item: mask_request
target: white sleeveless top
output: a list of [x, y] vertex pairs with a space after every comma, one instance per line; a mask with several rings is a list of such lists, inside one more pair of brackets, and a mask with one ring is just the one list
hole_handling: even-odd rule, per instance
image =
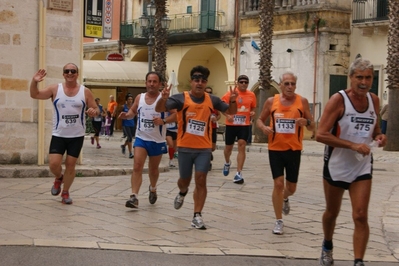
[[58, 90], [53, 102], [54, 109], [53, 118], [53, 128], [52, 135], [60, 137], [69, 138], [80, 137], [85, 135], [85, 111], [86, 107], [85, 98], [85, 92], [84, 94], [85, 87], [81, 84], [78, 93], [74, 96], [70, 97], [64, 94], [64, 88], [61, 82], [58, 86]]
[[153, 118], [158, 117], [162, 119], [165, 118], [164, 112], [159, 113], [155, 111], [156, 104], [161, 97], [161, 93], [156, 99], [153, 104], [149, 105], [145, 102], [145, 97], [146, 93], [141, 93], [137, 113], [137, 122], [136, 137], [137, 137], [145, 141], [152, 141], [158, 143], [164, 143], [166, 142], [165, 138], [166, 134], [166, 126], [162, 125], [156, 126], [153, 122]]
[[[332, 134], [342, 139], [351, 141], [357, 143], [362, 143], [369, 144], [373, 141], [372, 137], [374, 130], [374, 128], [378, 120], [370, 93], [367, 93], [368, 107], [366, 111], [361, 113], [356, 111], [345, 91], [342, 90], [338, 92], [343, 96], [345, 110], [343, 115], [335, 124], [335, 125], [331, 131]], [[332, 180], [337, 181], [341, 181], [349, 183], [353, 182], [358, 177], [367, 174], [371, 174], [372, 164], [371, 155], [365, 156], [358, 160], [356, 157], [357, 152], [350, 149], [333, 147], [326, 146], [324, 160], [328, 167]]]

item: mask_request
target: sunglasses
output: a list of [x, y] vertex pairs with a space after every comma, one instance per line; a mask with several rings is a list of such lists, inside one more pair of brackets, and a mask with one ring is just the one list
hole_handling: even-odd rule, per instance
[[246, 81], [239, 81], [240, 84], [248, 84], [250, 82]]
[[75, 74], [77, 73], [77, 70], [75, 69], [64, 69], [63, 72], [65, 74], [70, 74], [68, 73]]
[[207, 78], [203, 75], [192, 75], [191, 78], [192, 80], [198, 83], [201, 82], [202, 79], [202, 83], [206, 83], [207, 82]]
[[296, 86], [296, 83], [294, 82], [284, 82], [283, 85], [286, 86], [290, 86], [288, 85], [295, 86]]

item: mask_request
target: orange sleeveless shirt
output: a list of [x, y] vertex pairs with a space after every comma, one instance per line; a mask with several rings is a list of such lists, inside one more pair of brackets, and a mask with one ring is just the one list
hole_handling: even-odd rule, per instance
[[177, 112], [178, 131], [177, 142], [177, 146], [181, 147], [199, 149], [203, 149], [212, 148], [212, 131], [211, 116], [213, 109], [213, 104], [209, 95], [205, 92], [205, 98], [203, 102], [199, 104], [193, 102], [188, 92], [184, 92], [184, 103], [183, 107], [181, 111]]
[[301, 99], [302, 98], [300, 95], [296, 95], [295, 102], [289, 106], [283, 106], [280, 101], [280, 95], [275, 95], [273, 101], [271, 112], [270, 127], [273, 129], [274, 133], [268, 135], [268, 146], [269, 150], [282, 151], [291, 150], [295, 151], [298, 150], [302, 150], [303, 128], [298, 126], [295, 122], [295, 119], [298, 118], [304, 117], [304, 110]]

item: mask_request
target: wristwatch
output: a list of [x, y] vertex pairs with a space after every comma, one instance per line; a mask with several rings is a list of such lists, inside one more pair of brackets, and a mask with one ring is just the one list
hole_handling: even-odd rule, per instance
[[166, 122], [167, 124], [166, 119], [162, 119], [163, 123], [166, 124]]
[[311, 120], [309, 119], [307, 119], [307, 123], [306, 126], [312, 125], [311, 124]]

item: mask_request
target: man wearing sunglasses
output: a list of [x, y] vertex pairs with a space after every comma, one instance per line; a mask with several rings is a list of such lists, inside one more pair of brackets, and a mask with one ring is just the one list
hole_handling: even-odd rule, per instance
[[[49, 149], [49, 167], [55, 178], [54, 184], [51, 189], [51, 194], [56, 196], [61, 193], [62, 201], [63, 204], [73, 204], [69, 194], [69, 190], [73, 182], [75, 175], [75, 166], [83, 144], [85, 133], [85, 113], [91, 117], [99, 116], [100, 111], [90, 90], [77, 82], [79, 73], [76, 65], [72, 63], [67, 63], [63, 69], [63, 74], [65, 82], [51, 85], [41, 90], [38, 89], [38, 83], [44, 80], [47, 73], [45, 69], [39, 69], [37, 73], [33, 76], [30, 86], [30, 96], [35, 99], [43, 100], [51, 98], [54, 108], [52, 137]], [[65, 163], [65, 170], [62, 174], [62, 160], [65, 152], [67, 152]], [[62, 190], [62, 194], [61, 189], [62, 182], [64, 184]]]
[[195, 187], [193, 195], [194, 201], [194, 215], [191, 226], [197, 229], [206, 229], [201, 213], [205, 203], [207, 193], [206, 180], [212, 153], [212, 122], [211, 117], [213, 108], [229, 114], [236, 114], [236, 93], [230, 88], [230, 97], [228, 101], [230, 104], [225, 103], [218, 97], [211, 94], [205, 93], [205, 90], [210, 72], [208, 68], [201, 66], [195, 66], [190, 73], [191, 79], [190, 84], [192, 90], [170, 96], [169, 95], [172, 85], [162, 91], [162, 98], [157, 104], [156, 111], [161, 112], [169, 110], [176, 109], [177, 113], [178, 135], [177, 139], [179, 172], [180, 176], [177, 183], [179, 188], [179, 192], [175, 199], [174, 204], [174, 209], [179, 209], [183, 206], [184, 199], [187, 194], [192, 177], [193, 166], [195, 166]]
[[[231, 161], [230, 159], [235, 141], [237, 140], [238, 149], [237, 160], [237, 172], [233, 179], [233, 183], [240, 184], [244, 183], [244, 179], [242, 175], [242, 170], [244, 165], [246, 154], [246, 147], [251, 125], [251, 117], [255, 114], [256, 102], [255, 94], [251, 91], [247, 90], [249, 81], [249, 78], [245, 75], [240, 75], [237, 80], [237, 87], [236, 91], [238, 92], [237, 101], [237, 113], [233, 115], [225, 114], [226, 118], [225, 145], [224, 153], [225, 161], [223, 172], [224, 176], [228, 176], [230, 171]], [[230, 92], [227, 92], [222, 98], [223, 101], [227, 102], [230, 96]]]
[[[294, 194], [297, 184], [302, 150], [303, 128], [305, 127], [311, 132], [315, 127], [312, 116], [310, 112], [308, 100], [295, 93], [297, 78], [293, 73], [287, 71], [280, 76], [280, 85], [281, 93], [267, 99], [257, 120], [257, 127], [261, 129], [264, 134], [268, 136], [269, 161], [274, 182], [274, 187], [272, 195], [272, 199], [276, 220], [273, 233], [279, 235], [283, 234], [283, 225], [282, 213], [288, 215], [290, 211], [290, 207], [288, 197]], [[266, 126], [265, 121], [271, 115], [270, 124]], [[284, 169], [286, 174], [286, 182], [284, 182]]]

